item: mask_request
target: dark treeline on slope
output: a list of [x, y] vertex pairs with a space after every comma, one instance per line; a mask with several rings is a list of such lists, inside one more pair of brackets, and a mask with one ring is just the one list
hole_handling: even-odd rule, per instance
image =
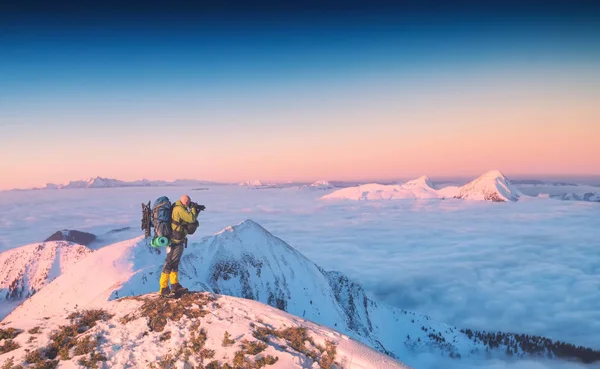
[[510, 356], [523, 356], [523, 354], [528, 354], [532, 356], [566, 359], [573, 359], [588, 364], [600, 361], [600, 351], [559, 341], [554, 341], [548, 338], [540, 336], [499, 332], [474, 331], [469, 329], [460, 331], [476, 342], [481, 342], [491, 349], [496, 349], [502, 347], [506, 347], [506, 353]]

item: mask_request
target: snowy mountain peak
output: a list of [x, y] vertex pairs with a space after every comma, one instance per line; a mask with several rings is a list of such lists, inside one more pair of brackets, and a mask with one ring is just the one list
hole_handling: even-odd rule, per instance
[[433, 189], [433, 183], [432, 185], [430, 178], [425, 175], [415, 179], [407, 182], [402, 185], [405, 187], [421, 187], [426, 188]]
[[227, 227], [215, 235], [217, 237], [220, 235], [224, 235], [228, 233], [232, 233], [236, 235], [241, 236], [248, 234], [260, 235], [267, 236], [272, 236], [269, 232], [259, 224], [250, 219], [246, 219], [239, 224]]
[[329, 181], [325, 180], [320, 180], [312, 183], [311, 186], [316, 187], [322, 187], [326, 186], [328, 187], [332, 187], [332, 186]]
[[497, 170], [492, 170], [485, 173], [473, 181], [462, 187], [456, 198], [463, 199], [469, 199], [484, 200], [496, 202], [517, 201], [522, 195], [518, 189], [511, 184], [507, 177]]
[[497, 178], [501, 179], [505, 181], [508, 180], [504, 174], [500, 171], [498, 170], [491, 170], [479, 176], [478, 178], [488, 178], [497, 179]]
[[262, 182], [263, 181], [257, 180], [248, 180], [239, 183], [239, 186], [256, 187], [261, 187], [267, 185]]

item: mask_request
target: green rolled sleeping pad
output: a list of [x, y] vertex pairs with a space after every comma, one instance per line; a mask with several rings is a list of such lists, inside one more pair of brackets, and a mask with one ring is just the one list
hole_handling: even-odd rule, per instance
[[153, 238], [151, 242], [151, 246], [157, 248], [168, 246], [170, 243], [169, 239], [167, 237], [161, 236], [162, 237], [157, 237]]

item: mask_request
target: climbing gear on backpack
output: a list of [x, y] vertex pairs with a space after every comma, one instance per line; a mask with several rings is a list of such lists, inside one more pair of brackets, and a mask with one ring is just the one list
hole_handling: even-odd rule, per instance
[[170, 244], [170, 240], [166, 237], [154, 237], [151, 242], [151, 246], [157, 248], [168, 246]]
[[141, 229], [145, 231], [145, 238], [149, 238], [151, 236], [152, 220], [152, 216], [150, 206], [150, 200], [147, 204], [141, 203], [142, 209], [142, 214]]

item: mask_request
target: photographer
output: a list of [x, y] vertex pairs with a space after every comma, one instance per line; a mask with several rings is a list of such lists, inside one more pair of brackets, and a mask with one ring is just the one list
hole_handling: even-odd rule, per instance
[[[198, 213], [206, 208], [202, 205], [199, 205], [191, 201], [189, 195], [184, 195], [172, 205], [171, 225], [172, 231], [171, 242], [167, 249], [167, 255], [160, 279], [160, 295], [169, 295], [172, 291], [175, 295], [187, 292], [187, 289], [181, 286], [178, 279], [178, 268], [184, 247], [187, 247], [187, 235], [195, 232], [199, 224], [197, 220]], [[169, 281], [171, 285], [169, 289]]]

